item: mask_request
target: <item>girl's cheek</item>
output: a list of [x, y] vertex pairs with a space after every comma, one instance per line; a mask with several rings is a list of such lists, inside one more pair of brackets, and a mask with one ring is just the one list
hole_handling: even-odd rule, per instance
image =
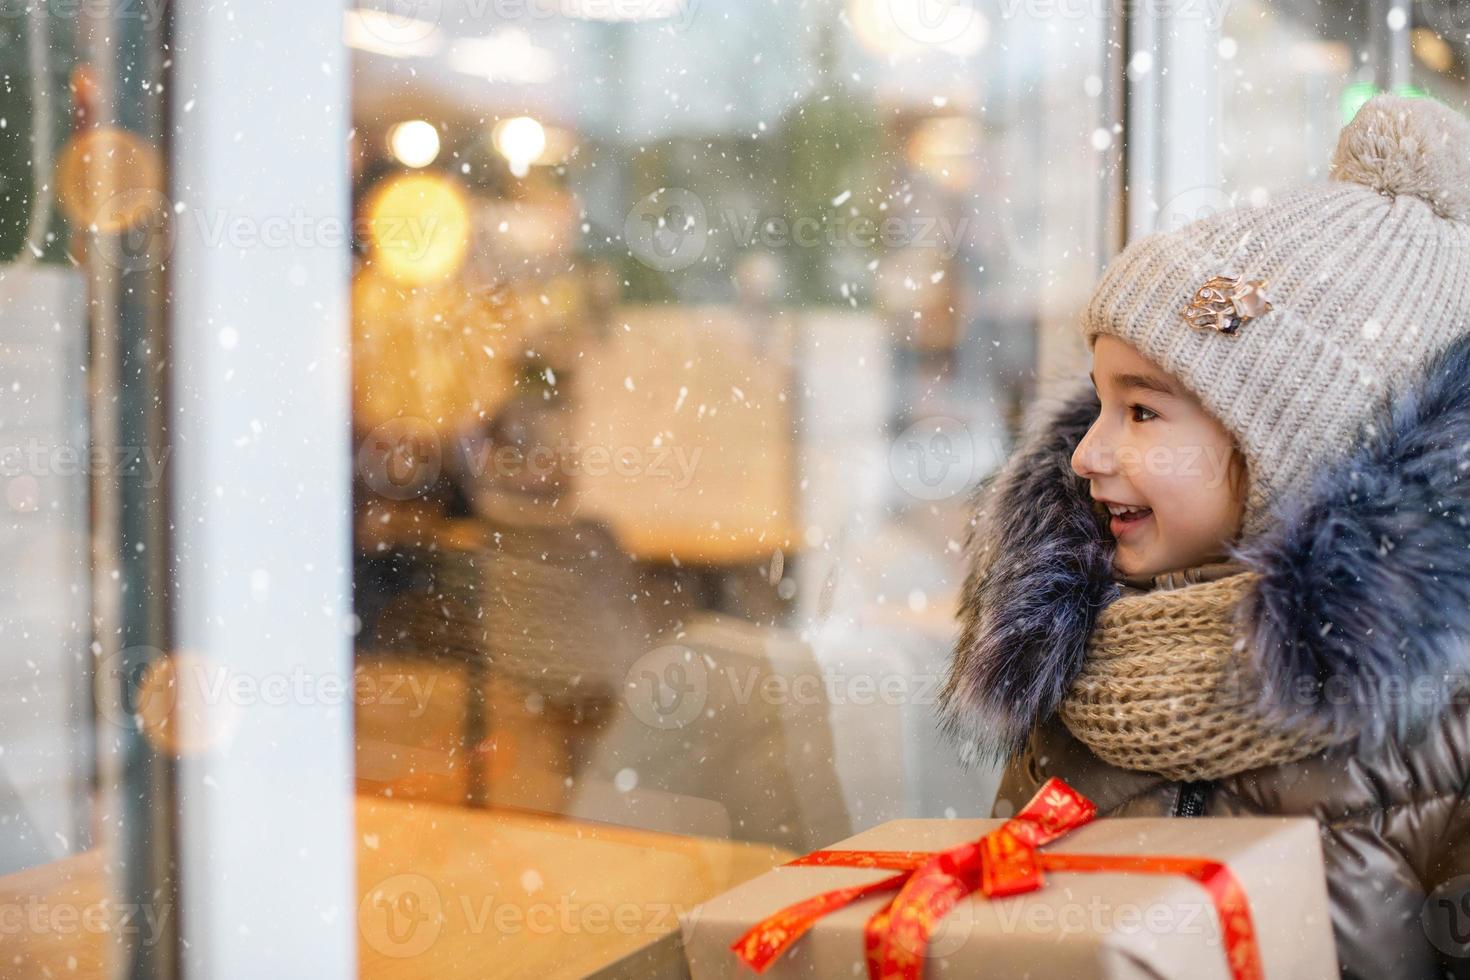
[[1130, 441], [1118, 446], [1116, 450], [1117, 468], [1131, 481], [1135, 481], [1144, 476], [1146, 472], [1146, 464], [1148, 445]]

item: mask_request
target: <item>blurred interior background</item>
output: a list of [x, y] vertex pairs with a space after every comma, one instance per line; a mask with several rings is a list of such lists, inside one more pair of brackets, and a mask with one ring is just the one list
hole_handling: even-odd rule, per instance
[[[789, 858], [890, 818], [986, 815], [997, 773], [963, 769], [936, 727], [935, 701], [953, 638], [969, 492], [1007, 453], [1028, 403], [1082, 363], [1074, 321], [1106, 259], [1128, 238], [1322, 179], [1339, 127], [1383, 88], [1467, 107], [1470, 12], [1452, 2], [1185, 2], [1165, 4], [884, 0], [359, 0], [341, 13], [342, 181], [350, 192], [347, 228], [310, 220], [311, 185], [279, 219], [281, 240], [191, 207], [186, 165], [198, 150], [170, 129], [210, 107], [174, 91], [169, 7], [0, 2], [0, 256], [0, 436], [7, 585], [0, 593], [0, 898], [16, 904], [58, 890], [148, 903], [178, 887], [179, 758], [226, 748], [219, 733], [254, 702], [203, 699], [199, 716], [180, 722], [185, 689], [217, 678], [207, 650], [182, 653], [171, 626], [175, 534], [169, 496], [205, 493], [170, 466], [170, 339], [178, 333], [172, 247], [187, 236], [213, 249], [335, 250], [347, 274], [327, 283], [290, 267], [280, 288], [345, 292], [350, 304], [350, 355], [319, 370], [350, 372], [351, 494], [325, 503], [351, 517], [350, 710], [356, 814], [357, 962], [362, 975], [654, 975], [671, 965], [669, 915]], [[148, 936], [31, 930], [14, 976], [188, 973], [166, 922]], [[489, 895], [641, 909], [630, 930], [561, 929], [550, 958], [534, 929], [491, 929], [465, 909]], [[429, 881], [444, 924], [427, 945], [391, 925], [426, 899], [413, 879]], [[269, 571], [242, 568], [232, 581], [242, 600], [271, 591]], [[243, 14], [236, 29], [269, 71], [270, 45]], [[231, 350], [242, 324], [187, 325]], [[288, 186], [296, 146], [269, 147]]]

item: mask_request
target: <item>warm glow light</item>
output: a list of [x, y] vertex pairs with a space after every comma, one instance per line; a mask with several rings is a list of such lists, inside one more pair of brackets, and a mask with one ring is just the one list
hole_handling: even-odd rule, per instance
[[1343, 75], [1352, 70], [1352, 50], [1347, 43], [1317, 39], [1308, 41], [1299, 41], [1291, 45], [1289, 52], [1290, 62], [1297, 71], [1304, 73]]
[[483, 37], [460, 38], [451, 43], [447, 56], [450, 66], [460, 72], [494, 81], [518, 84], [538, 84], [550, 81], [556, 74], [556, 60], [551, 51], [534, 44], [526, 32], [518, 28], [504, 28]]
[[1441, 73], [1447, 72], [1454, 66], [1455, 56], [1452, 48], [1440, 35], [1427, 27], [1415, 27], [1411, 33], [1412, 51], [1426, 67]]
[[964, 116], [942, 116], [924, 120], [915, 128], [907, 147], [907, 157], [912, 164], [928, 173], [945, 186], [960, 188], [966, 186], [973, 177], [981, 142], [981, 128], [975, 120]]
[[439, 154], [441, 144], [437, 128], [425, 120], [411, 120], [395, 125], [390, 129], [388, 139], [391, 152], [398, 161], [411, 168], [421, 168], [433, 162]]
[[887, 18], [882, 15], [880, 0], [849, 0], [847, 14], [854, 33], [862, 45], [873, 53], [883, 55], [895, 53], [913, 46], [911, 40], [894, 32], [891, 23], [884, 24]]
[[437, 54], [442, 46], [442, 34], [437, 24], [407, 16], [370, 9], [348, 10], [344, 16], [344, 44], [355, 49], [396, 58], [429, 57]]
[[512, 173], [518, 176], [524, 176], [532, 163], [538, 160], [546, 148], [546, 133], [541, 124], [531, 117], [521, 116], [501, 121], [494, 128], [492, 138], [495, 148], [509, 162]]
[[166, 207], [162, 157], [154, 146], [128, 130], [109, 127], [86, 129], [70, 139], [61, 152], [56, 165], [58, 201], [68, 218], [76, 224], [106, 233], [113, 233], [135, 226], [156, 212], [161, 201]]
[[946, 158], [974, 156], [979, 150], [980, 130], [975, 120], [965, 116], [941, 116], [925, 120], [916, 127], [910, 146], [917, 161], [942, 161]]
[[467, 199], [456, 182], [439, 174], [411, 173], [391, 177], [373, 192], [366, 206], [367, 224], [373, 262], [379, 270], [398, 281], [413, 284], [441, 280], [456, 273], [464, 262], [470, 239], [470, 217]]
[[932, 50], [939, 50], [956, 56], [967, 56], [977, 52], [988, 42], [990, 29], [989, 21], [973, 0], [847, 0], [847, 20], [859, 42], [871, 52], [881, 56], [917, 56]]
[[577, 136], [572, 132], [562, 128], [548, 125], [543, 127], [545, 138], [545, 147], [534, 162], [539, 165], [553, 165], [563, 163], [570, 159], [577, 149]]

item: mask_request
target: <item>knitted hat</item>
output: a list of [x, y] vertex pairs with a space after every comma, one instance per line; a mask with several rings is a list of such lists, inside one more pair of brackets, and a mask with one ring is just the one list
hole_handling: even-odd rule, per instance
[[1323, 464], [1345, 455], [1374, 408], [1404, 386], [1431, 355], [1470, 329], [1470, 121], [1432, 100], [1378, 96], [1367, 103], [1339, 136], [1329, 181], [1285, 194], [1266, 206], [1235, 208], [1168, 232], [1151, 233], [1129, 245], [1106, 268], [1083, 316], [1082, 329], [1090, 350], [1101, 333], [1117, 336], [1183, 382], [1236, 438], [1248, 462], [1250, 482], [1242, 530], [1249, 536], [1269, 527], [1272, 505], [1304, 488]]

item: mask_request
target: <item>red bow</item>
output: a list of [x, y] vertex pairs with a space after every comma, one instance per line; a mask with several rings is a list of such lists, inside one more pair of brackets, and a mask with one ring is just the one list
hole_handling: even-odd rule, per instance
[[788, 906], [758, 923], [730, 946], [742, 960], [759, 974], [824, 915], [868, 895], [895, 890], [897, 894], [865, 924], [865, 948], [870, 980], [920, 980], [927, 944], [945, 915], [961, 900], [978, 890], [991, 900], [1042, 888], [1044, 871], [1121, 871], [1188, 875], [1205, 886], [1219, 916], [1233, 980], [1262, 980], [1263, 974], [1246, 897], [1236, 878], [1220, 861], [1152, 856], [1052, 854], [1038, 849], [1094, 819], [1096, 806], [1061, 780], [1052, 777], [1017, 815], [981, 838], [940, 852], [888, 851], [818, 851], [788, 862], [788, 866], [840, 866], [889, 869], [901, 872], [868, 884], [833, 890]]

